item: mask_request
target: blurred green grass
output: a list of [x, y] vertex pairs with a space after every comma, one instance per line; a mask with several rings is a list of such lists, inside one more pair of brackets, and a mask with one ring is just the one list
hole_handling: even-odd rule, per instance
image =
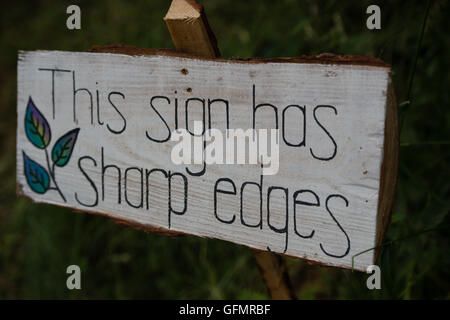
[[[115, 224], [108, 219], [45, 205], [38, 205], [15, 195], [16, 76], [17, 51], [42, 49], [84, 51], [93, 45], [120, 44], [157, 48], [172, 47], [170, 36], [162, 19], [170, 4], [170, 0], [112, 1], [40, 1], [12, 1], [0, 13], [1, 34], [0, 48], [0, 298], [119, 298], [168, 298], [264, 299], [268, 296], [251, 251], [245, 247], [224, 242], [193, 237], [169, 238], [146, 233]], [[392, 219], [385, 241], [395, 240], [429, 229], [434, 230], [384, 247], [378, 263], [382, 271], [382, 290], [370, 291], [366, 288], [366, 274], [331, 268], [312, 266], [303, 261], [288, 258], [289, 273], [300, 298], [309, 299], [337, 298], [342, 299], [423, 299], [450, 298], [449, 214], [450, 206], [450, 106], [449, 99], [450, 41], [448, 20], [450, 8], [449, 2], [434, 0], [432, 5], [418, 59], [415, 77], [401, 135], [399, 179]], [[203, 2], [211, 25], [218, 39], [222, 57], [266, 57], [312, 55], [327, 52], [339, 54], [361, 54], [379, 57], [392, 65], [398, 99], [400, 103], [407, 100], [408, 86], [426, 6], [426, 1], [341, 1], [251, 0], [245, 1], [209, 0]], [[382, 8], [382, 30], [369, 32], [365, 27], [367, 5], [376, 3]], [[69, 32], [66, 27], [66, 7], [77, 3], [82, 9], [82, 30]], [[67, 291], [65, 268], [71, 264], [78, 264], [82, 270], [82, 290]]]

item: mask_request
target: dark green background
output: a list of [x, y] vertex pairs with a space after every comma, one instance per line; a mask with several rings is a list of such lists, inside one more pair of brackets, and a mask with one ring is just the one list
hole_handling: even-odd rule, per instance
[[[170, 36], [162, 19], [171, 3], [167, 0], [115, 1], [42, 1], [12, 1], [3, 4], [0, 14], [1, 31], [0, 48], [0, 298], [238, 298], [268, 298], [267, 293], [251, 251], [247, 248], [217, 240], [209, 240], [193, 237], [167, 238], [120, 226], [104, 218], [46, 205], [38, 205], [15, 195], [16, 67], [18, 50], [48, 49], [86, 51], [93, 45], [126, 44], [142, 47], [172, 47]], [[385, 247], [378, 262], [382, 271], [382, 290], [369, 291], [366, 287], [367, 274], [327, 267], [311, 266], [302, 260], [286, 259], [293, 283], [300, 298], [434, 299], [450, 297], [449, 212], [450, 109], [449, 98], [450, 46], [449, 1], [432, 1], [420, 51], [418, 45], [428, 1], [327, 1], [285, 0], [272, 1], [204, 0], [204, 5], [223, 57], [268, 57], [310, 55], [328, 52], [339, 54], [361, 54], [379, 57], [392, 65], [399, 104], [404, 102], [399, 111], [404, 119], [401, 135], [399, 177], [395, 206], [386, 241], [405, 238]], [[72, 31], [66, 29], [66, 6], [77, 3], [82, 9], [82, 30]], [[71, 264], [78, 264], [82, 270], [82, 290], [67, 291], [65, 268]], [[367, 5], [380, 4], [382, 16], [382, 30], [370, 31], [365, 27]], [[408, 90], [417, 52], [418, 56], [412, 88], [408, 98]]]

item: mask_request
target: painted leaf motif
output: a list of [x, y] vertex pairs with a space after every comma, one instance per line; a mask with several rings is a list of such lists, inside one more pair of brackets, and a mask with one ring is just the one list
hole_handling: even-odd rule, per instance
[[27, 106], [25, 116], [25, 128], [26, 134], [30, 142], [37, 147], [41, 149], [45, 149], [49, 145], [51, 138], [51, 130], [49, 125], [42, 113], [38, 110], [30, 96]]
[[80, 129], [76, 128], [68, 132], [58, 139], [54, 146], [52, 150], [52, 160], [56, 166], [62, 167], [66, 165], [69, 161], [73, 151], [78, 135]]
[[35, 192], [40, 194], [44, 194], [49, 188], [50, 184], [50, 178], [48, 172], [40, 165], [36, 162], [31, 159], [26, 155], [23, 150], [24, 169], [24, 173], [28, 184], [31, 189]]

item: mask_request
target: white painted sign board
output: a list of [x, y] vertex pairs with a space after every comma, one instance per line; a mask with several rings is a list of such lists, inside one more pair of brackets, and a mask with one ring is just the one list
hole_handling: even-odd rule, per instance
[[[244, 61], [210, 60], [189, 57], [161, 55], [134, 56], [121, 54], [45, 51], [19, 52], [18, 67], [17, 144], [17, 175], [18, 193], [33, 200], [104, 215], [140, 228], [164, 230], [220, 239], [339, 267], [352, 268], [352, 256], [380, 243], [388, 219], [395, 176], [395, 134], [390, 131], [396, 116], [389, 66], [352, 63], [305, 61]], [[175, 128], [191, 127], [194, 120], [204, 121], [206, 126], [220, 129], [235, 128], [277, 128], [284, 134], [279, 137], [280, 163], [278, 174], [262, 176], [259, 165], [175, 165], [170, 158], [175, 142], [168, 139]], [[355, 269], [362, 270], [374, 263], [375, 252], [371, 251], [355, 257]], [[386, 153], [393, 149], [392, 160]]]

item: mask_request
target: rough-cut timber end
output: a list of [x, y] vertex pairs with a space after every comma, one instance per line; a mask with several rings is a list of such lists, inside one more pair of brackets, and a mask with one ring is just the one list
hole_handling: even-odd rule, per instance
[[397, 102], [394, 87], [391, 79], [390, 79], [386, 94], [385, 132], [384, 139], [383, 158], [380, 177], [380, 186], [378, 206], [376, 237], [376, 241], [377, 247], [374, 256], [375, 263], [381, 250], [381, 246], [390, 221], [392, 210], [394, 203], [397, 180], [399, 149], [399, 131], [397, 111]]
[[219, 57], [220, 53], [217, 45], [217, 41], [210, 27], [202, 6], [193, 0], [173, 0], [169, 9], [164, 19], [168, 28], [173, 42], [177, 51], [204, 57]]

